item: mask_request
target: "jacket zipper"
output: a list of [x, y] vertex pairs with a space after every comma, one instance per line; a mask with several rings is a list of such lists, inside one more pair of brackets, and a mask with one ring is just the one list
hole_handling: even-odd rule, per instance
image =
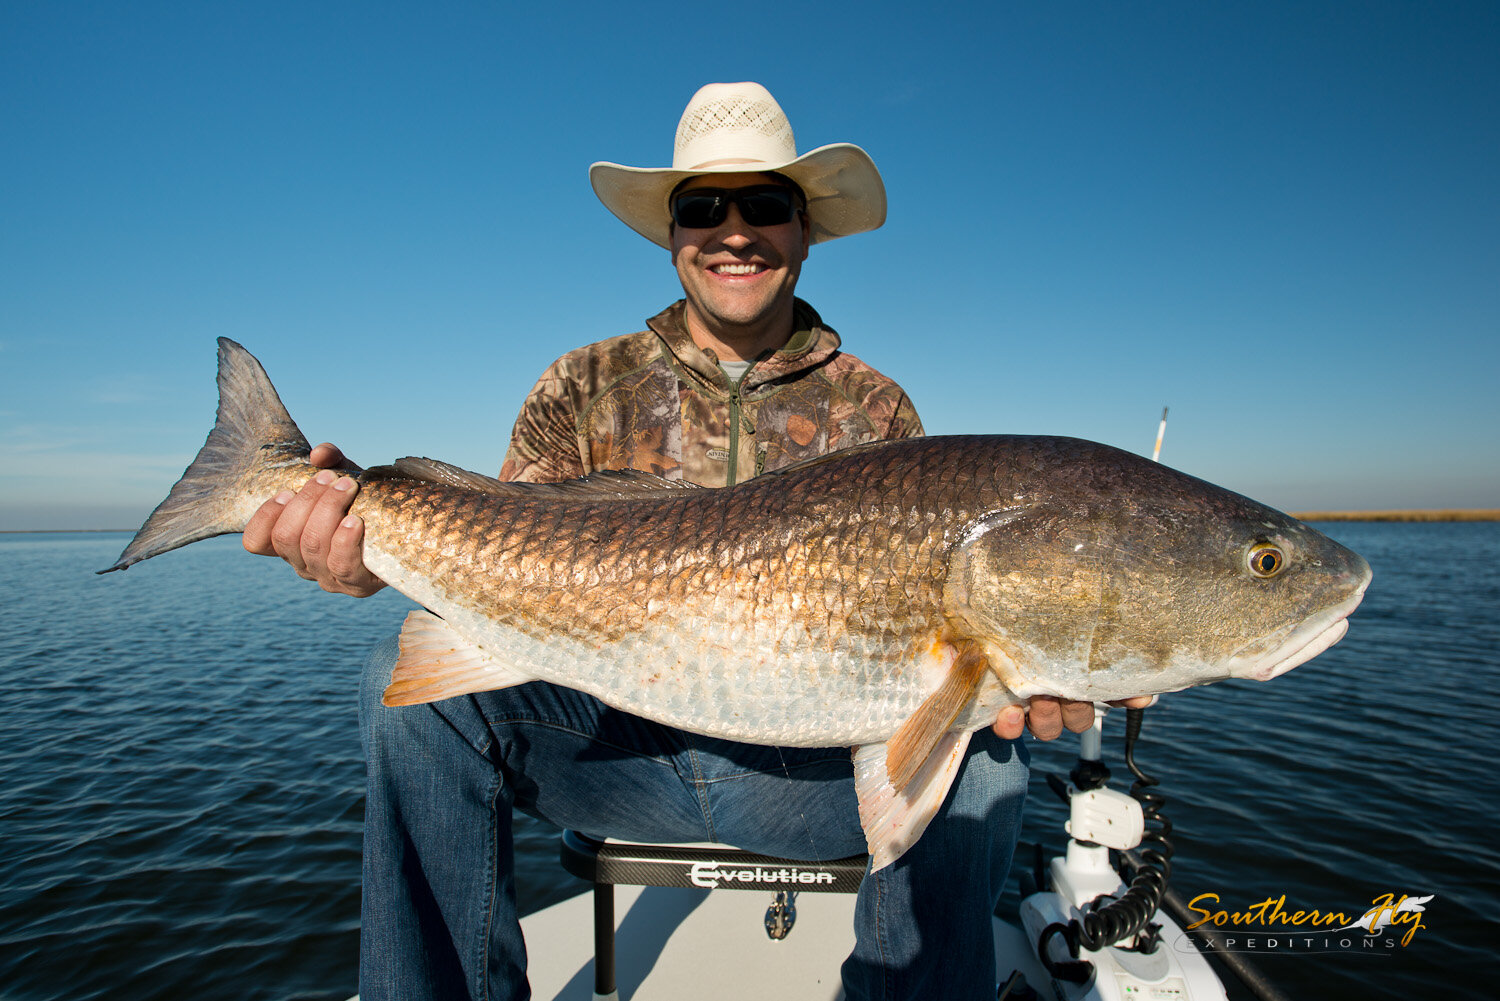
[[737, 473], [737, 458], [740, 416], [740, 381], [736, 380], [731, 386], [729, 419], [730, 425], [727, 471], [727, 486], [735, 486]]
[[[730, 425], [726, 485], [732, 487], [738, 480], [738, 450], [741, 424], [747, 425], [746, 432], [753, 435], [757, 432], [754, 423], [744, 416], [742, 405], [741, 387], [750, 370], [748, 368], [739, 380], [731, 382], [729, 417]], [[763, 468], [764, 455], [757, 453], [753, 475], [759, 475]]]

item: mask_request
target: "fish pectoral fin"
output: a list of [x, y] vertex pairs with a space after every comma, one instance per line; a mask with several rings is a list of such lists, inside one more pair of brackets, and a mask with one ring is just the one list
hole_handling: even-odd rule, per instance
[[886, 760], [890, 781], [896, 790], [904, 790], [942, 737], [974, 697], [989, 666], [988, 658], [971, 640], [959, 640], [954, 645], [958, 652], [945, 680], [900, 727], [889, 742]]
[[867, 744], [854, 749], [854, 772], [861, 824], [872, 860], [872, 872], [896, 861], [918, 840], [945, 800], [965, 755], [972, 733], [951, 731], [941, 735], [903, 790], [899, 791], [890, 782], [887, 767], [887, 744]]
[[955, 732], [950, 728], [974, 698], [990, 666], [987, 657], [972, 640], [955, 641], [956, 656], [944, 681], [900, 727], [889, 742], [856, 747], [854, 754], [855, 779], [861, 819], [874, 869], [880, 869], [898, 859], [920, 836], [945, 800], [972, 735], [970, 731]]
[[496, 660], [481, 648], [457, 633], [440, 617], [424, 610], [414, 610], [408, 614], [399, 637], [399, 654], [392, 671], [391, 681], [383, 693], [382, 701], [385, 706], [403, 706], [436, 701], [461, 695], [504, 688], [535, 679]]

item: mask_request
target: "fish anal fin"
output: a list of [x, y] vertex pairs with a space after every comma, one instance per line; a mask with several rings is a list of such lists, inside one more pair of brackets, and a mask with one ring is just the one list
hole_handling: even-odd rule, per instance
[[887, 770], [887, 744], [862, 745], [854, 750], [854, 772], [861, 824], [872, 860], [872, 871], [881, 869], [899, 859], [919, 838], [945, 801], [964, 758], [972, 733], [949, 731], [941, 734], [904, 789], [899, 791], [892, 785]]
[[944, 681], [899, 728], [888, 744], [886, 763], [891, 783], [896, 790], [904, 790], [942, 737], [974, 697], [989, 665], [987, 657], [972, 640], [959, 640], [953, 643], [957, 654]]
[[475, 692], [501, 689], [535, 679], [496, 660], [480, 647], [461, 636], [442, 618], [424, 610], [414, 610], [408, 614], [399, 637], [399, 653], [381, 702], [387, 706], [404, 706], [436, 701]]

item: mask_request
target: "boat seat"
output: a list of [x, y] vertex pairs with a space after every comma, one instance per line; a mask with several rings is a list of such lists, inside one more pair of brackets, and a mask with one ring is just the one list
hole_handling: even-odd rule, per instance
[[856, 893], [868, 866], [868, 855], [861, 854], [832, 861], [803, 861], [764, 855], [717, 843], [648, 844], [610, 839], [601, 840], [566, 829], [560, 840], [560, 862], [568, 872], [594, 884], [594, 910], [595, 998], [615, 998], [615, 921], [613, 888], [616, 884], [692, 888], [803, 892]]

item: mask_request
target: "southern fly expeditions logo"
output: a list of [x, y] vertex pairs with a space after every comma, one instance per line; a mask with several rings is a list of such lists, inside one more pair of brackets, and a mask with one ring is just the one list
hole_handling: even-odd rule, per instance
[[1212, 929], [1211, 948], [1218, 951], [1273, 953], [1345, 952], [1383, 952], [1408, 947], [1425, 925], [1426, 906], [1436, 895], [1416, 896], [1390, 892], [1375, 896], [1364, 913], [1317, 909], [1303, 909], [1290, 906], [1284, 893], [1233, 911], [1222, 904], [1219, 893], [1201, 893], [1190, 901], [1188, 907], [1197, 917], [1187, 925], [1187, 929]]

